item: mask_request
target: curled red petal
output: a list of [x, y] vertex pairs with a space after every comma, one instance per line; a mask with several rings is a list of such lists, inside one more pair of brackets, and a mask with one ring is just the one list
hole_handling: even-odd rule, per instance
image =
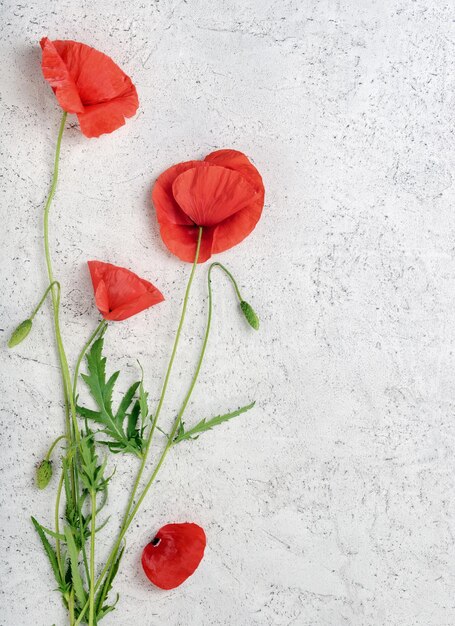
[[42, 68], [44, 76], [51, 85], [62, 108], [68, 112], [78, 114], [82, 133], [89, 137], [94, 137], [114, 131], [125, 123], [125, 119], [135, 114], [139, 104], [136, 89], [130, 78], [118, 67], [110, 57], [91, 47], [75, 41], [51, 41], [47, 38], [43, 38], [40, 43], [43, 50]]
[[89, 261], [88, 264], [94, 289], [96, 305], [103, 317], [108, 320], [118, 321], [126, 319], [164, 300], [163, 295], [153, 284], [141, 278], [127, 269], [110, 264], [97, 261]]
[[190, 217], [185, 214], [175, 199], [173, 194], [172, 187], [175, 180], [178, 176], [187, 170], [205, 165], [202, 161], [197, 161], [193, 160], [176, 164], [163, 172], [157, 179], [153, 188], [152, 199], [156, 212], [159, 224], [168, 223], [182, 225], [194, 225]]
[[78, 114], [78, 118], [81, 130], [84, 135], [88, 137], [99, 137], [101, 134], [110, 133], [119, 128], [125, 124], [125, 119], [134, 115], [138, 106], [138, 101], [136, 93], [130, 93], [105, 103], [92, 105], [85, 107], [83, 112]]
[[204, 160], [212, 164], [222, 166], [236, 171], [243, 175], [253, 187], [258, 194], [264, 196], [264, 187], [261, 175], [245, 154], [239, 151], [230, 149], [223, 149], [213, 152], [206, 156]]
[[84, 107], [80, 98], [78, 90], [74, 80], [68, 68], [56, 49], [55, 44], [46, 37], [41, 39], [40, 43], [42, 50], [42, 70], [44, 77], [50, 84], [56, 96], [59, 103], [64, 110], [70, 113], [78, 113], [83, 111]]
[[216, 226], [214, 230], [212, 248], [212, 253], [215, 254], [228, 250], [241, 242], [253, 231], [261, 216], [263, 207], [263, 201], [259, 197], [254, 201], [252, 201], [248, 207], [236, 213]]
[[166, 590], [175, 588], [182, 584], [187, 578], [193, 574], [203, 557], [206, 544], [206, 536], [204, 530], [195, 523], [184, 523], [182, 524], [168, 524], [160, 529], [153, 540], [144, 549], [142, 555], [142, 564], [145, 574], [152, 583], [158, 587]]

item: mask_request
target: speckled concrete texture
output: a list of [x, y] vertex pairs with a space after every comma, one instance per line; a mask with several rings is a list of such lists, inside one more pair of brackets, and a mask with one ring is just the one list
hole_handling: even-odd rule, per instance
[[[168, 165], [229, 146], [248, 153], [264, 176], [267, 193], [264, 215], [251, 237], [221, 256], [262, 318], [260, 333], [250, 331], [237, 313], [231, 287], [222, 275], [216, 275], [214, 328], [202, 377], [187, 416], [187, 423], [257, 399], [255, 410], [173, 451], [128, 537], [128, 548], [117, 580], [118, 608], [102, 622], [108, 626], [452, 626], [455, 622], [454, 406], [455, 280], [454, 139], [454, 5], [442, 0], [187, 0], [34, 1], [23, 3], [7, 0], [0, 5], [2, 153], [1, 334], [3, 345], [18, 322], [27, 317], [46, 285], [42, 246], [42, 206], [48, 190], [60, 112], [52, 93], [40, 74], [40, 36], [84, 41], [111, 55], [134, 79], [141, 101], [139, 114], [119, 131], [96, 140], [85, 140], [72, 117], [63, 141], [60, 183], [52, 215], [52, 236], [56, 273], [63, 285], [63, 332], [71, 364], [98, 320], [85, 261], [94, 258], [125, 265], [156, 284], [166, 294], [166, 303], [110, 328], [105, 342], [111, 368], [124, 368], [123, 386], [135, 379], [140, 359], [153, 404], [157, 400], [190, 267], [173, 258], [162, 245], [149, 199], [152, 182]], [[49, 308], [44, 308], [27, 342], [12, 351], [1, 350], [1, 626], [62, 626], [66, 621], [49, 567], [30, 522], [31, 513], [50, 526], [57, 477], [43, 494], [33, 486], [34, 466], [63, 427], [61, 392]], [[140, 550], [163, 523], [194, 520], [206, 529], [209, 544], [197, 573], [177, 591], [153, 590], [140, 569]], [[198, 268], [180, 355], [161, 425], [169, 424], [186, 388], [201, 341], [206, 303], [206, 268]], [[106, 554], [137, 463], [119, 457], [110, 495], [111, 519], [99, 538]]]

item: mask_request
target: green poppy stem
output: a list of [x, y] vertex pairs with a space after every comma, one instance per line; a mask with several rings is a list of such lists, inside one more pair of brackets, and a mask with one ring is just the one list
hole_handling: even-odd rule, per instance
[[58, 442], [62, 440], [62, 439], [66, 439], [66, 435], [62, 435], [58, 437], [57, 437], [52, 444], [49, 449], [45, 457], [45, 460], [50, 460], [50, 457], [54, 449]]
[[54, 281], [49, 284], [44, 293], [41, 299], [38, 304], [33, 311], [29, 319], [33, 320], [43, 304], [51, 289], [55, 287], [60, 290], [60, 285], [58, 281]]

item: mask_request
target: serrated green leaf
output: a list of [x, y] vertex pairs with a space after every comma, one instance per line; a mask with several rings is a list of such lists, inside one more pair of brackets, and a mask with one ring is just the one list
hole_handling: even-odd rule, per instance
[[88, 433], [80, 439], [79, 446], [79, 460], [81, 471], [80, 475], [83, 483], [87, 490], [91, 492], [93, 491], [98, 492], [104, 490], [107, 481], [104, 477], [104, 472], [107, 462], [107, 458], [100, 464], [97, 457], [93, 433], [89, 430]]
[[183, 430], [183, 424], [180, 424], [178, 432], [173, 442], [174, 445], [182, 441], [197, 438], [202, 433], [247, 411], [254, 407], [255, 401], [250, 404], [245, 406], [233, 412], [217, 416], [208, 420], [204, 419], [202, 420], [192, 428], [186, 431]]
[[77, 406], [78, 413], [83, 417], [89, 419], [90, 419], [101, 424], [104, 424], [104, 420], [100, 412], [89, 409], [85, 407]]
[[[115, 384], [120, 374], [120, 371], [117, 371], [110, 377], [105, 386], [103, 393], [104, 404], [107, 410], [110, 412], [112, 411], [112, 395]], [[106, 362], [105, 357], [103, 360], [105, 364]]]
[[64, 532], [66, 539], [68, 554], [70, 560], [71, 574], [71, 581], [77, 598], [81, 606], [85, 604], [87, 597], [87, 595], [84, 589], [82, 579], [80, 575], [79, 569], [78, 552], [72, 531], [71, 526], [65, 526]]
[[142, 379], [139, 386], [139, 398], [140, 412], [143, 426], [147, 418], [149, 410], [148, 407], [148, 398], [149, 394], [144, 390]]
[[117, 593], [116, 599], [113, 605], [107, 605], [103, 606], [99, 613], [97, 615], [97, 620], [98, 622], [103, 618], [109, 613], [115, 610], [117, 602], [118, 602], [120, 596]]
[[115, 417], [116, 421], [123, 421], [130, 406], [132, 402], [137, 389], [140, 384], [140, 380], [131, 385], [124, 396], [120, 404]]
[[[112, 584], [115, 577], [118, 571], [119, 567], [125, 548], [124, 545], [120, 551], [118, 556], [116, 560], [108, 572], [108, 573], [102, 586], [95, 599], [95, 610], [97, 617], [98, 622], [101, 618], [100, 615], [107, 607], [104, 606], [104, 603], [108, 595], [112, 588]], [[118, 598], [118, 594], [117, 599], [113, 606], [114, 608]]]
[[127, 427], [127, 433], [128, 439], [133, 439], [137, 436], [138, 432], [137, 426], [140, 412], [140, 407], [139, 402], [136, 402], [128, 418]]
[[57, 533], [48, 528], [41, 525], [42, 530], [48, 535], [52, 537], [61, 541], [65, 541], [66, 539], [64, 535], [60, 533]]
[[44, 529], [37, 521], [34, 517], [31, 517], [32, 522], [39, 536], [47, 556], [52, 568], [57, 584], [61, 587], [64, 583], [61, 576], [58, 563], [56, 552], [55, 552], [45, 534]]
[[[131, 452], [141, 457], [143, 445], [143, 428], [139, 429], [137, 425], [139, 412], [146, 410], [146, 394], [142, 386], [142, 382], [138, 381], [132, 384], [124, 395], [115, 413], [112, 408], [112, 396], [114, 387], [120, 372], [116, 372], [106, 381], [106, 358], [102, 356], [104, 338], [100, 337], [95, 341], [87, 355], [88, 374], [82, 374], [83, 379], [87, 385], [93, 398], [98, 406], [98, 411], [77, 405], [77, 410], [82, 417], [95, 422], [103, 427], [100, 432], [108, 438], [100, 442], [107, 446], [114, 452]], [[132, 411], [128, 413], [137, 392], [139, 387], [139, 405], [133, 404]]]
[[185, 424], [182, 420], [179, 425], [177, 430], [176, 437], [178, 439], [182, 437], [185, 433]]

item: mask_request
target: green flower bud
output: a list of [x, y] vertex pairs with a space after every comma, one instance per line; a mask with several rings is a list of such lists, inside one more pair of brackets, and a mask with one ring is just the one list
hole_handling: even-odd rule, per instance
[[38, 465], [36, 472], [36, 484], [39, 489], [45, 489], [49, 483], [51, 479], [53, 471], [52, 470], [52, 462], [45, 459]]
[[12, 348], [16, 346], [20, 343], [27, 337], [30, 332], [32, 328], [32, 321], [29, 319], [24, 320], [15, 330], [12, 335], [8, 343], [8, 347]]
[[250, 325], [253, 329], [258, 330], [259, 328], [259, 319], [255, 312], [249, 303], [243, 300], [240, 303], [241, 309], [246, 319]]

